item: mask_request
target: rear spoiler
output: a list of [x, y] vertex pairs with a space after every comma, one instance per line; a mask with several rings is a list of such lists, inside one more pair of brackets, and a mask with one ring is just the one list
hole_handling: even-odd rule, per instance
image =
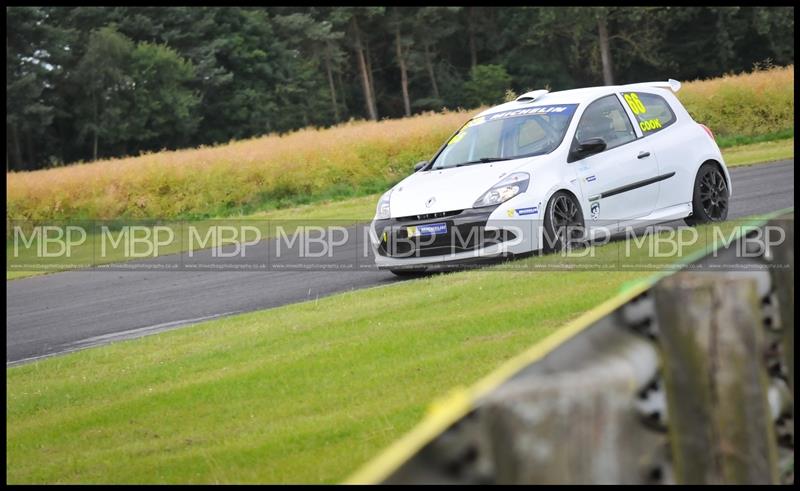
[[631, 84], [624, 86], [626, 88], [662, 88], [669, 89], [676, 93], [680, 90], [681, 84], [678, 80], [670, 79], [665, 82], [650, 82]]

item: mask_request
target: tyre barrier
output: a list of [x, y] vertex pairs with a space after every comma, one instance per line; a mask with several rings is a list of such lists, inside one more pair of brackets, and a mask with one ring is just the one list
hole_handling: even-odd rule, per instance
[[[551, 484], [610, 484], [793, 483], [793, 334], [794, 308], [793, 211], [783, 211], [756, 222], [729, 245], [686, 259], [678, 270], [660, 273], [627, 288], [506, 363], [471, 387], [457, 389], [433, 404], [420, 424], [349, 478], [348, 483]], [[733, 253], [747, 235], [779, 219], [787, 240], [758, 257], [743, 259]], [[758, 267], [713, 273], [691, 271], [690, 264], [726, 260], [784, 267]]]

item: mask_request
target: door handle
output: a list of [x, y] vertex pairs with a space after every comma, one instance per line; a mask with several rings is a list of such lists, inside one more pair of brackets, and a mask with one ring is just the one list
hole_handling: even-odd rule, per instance
[[650, 152], [647, 152], [643, 151], [639, 153], [637, 157], [638, 159], [642, 159], [650, 156]]

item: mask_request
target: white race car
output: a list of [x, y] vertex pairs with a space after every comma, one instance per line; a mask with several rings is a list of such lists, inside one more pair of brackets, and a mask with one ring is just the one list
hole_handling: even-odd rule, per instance
[[472, 118], [443, 145], [431, 160], [418, 163], [413, 173], [384, 194], [379, 201], [369, 233], [377, 267], [401, 274], [421, 271], [433, 265], [468, 262], [477, 258], [515, 255], [563, 246], [563, 230], [574, 228], [589, 230], [596, 226], [620, 230], [634, 223], [667, 221], [683, 218], [690, 224], [725, 220], [731, 191], [731, 178], [710, 129], [694, 121], [673, 93], [680, 89], [679, 81], [670, 81], [586, 88], [556, 92], [537, 90], [485, 111]]

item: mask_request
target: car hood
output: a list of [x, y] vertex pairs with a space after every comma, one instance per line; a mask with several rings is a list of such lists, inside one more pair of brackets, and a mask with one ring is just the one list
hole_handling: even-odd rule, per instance
[[438, 170], [417, 172], [406, 178], [394, 187], [390, 199], [391, 214], [393, 218], [466, 209], [472, 208], [475, 201], [494, 184], [510, 173], [523, 168], [527, 169], [532, 163], [546, 160], [547, 155], [528, 158]]

